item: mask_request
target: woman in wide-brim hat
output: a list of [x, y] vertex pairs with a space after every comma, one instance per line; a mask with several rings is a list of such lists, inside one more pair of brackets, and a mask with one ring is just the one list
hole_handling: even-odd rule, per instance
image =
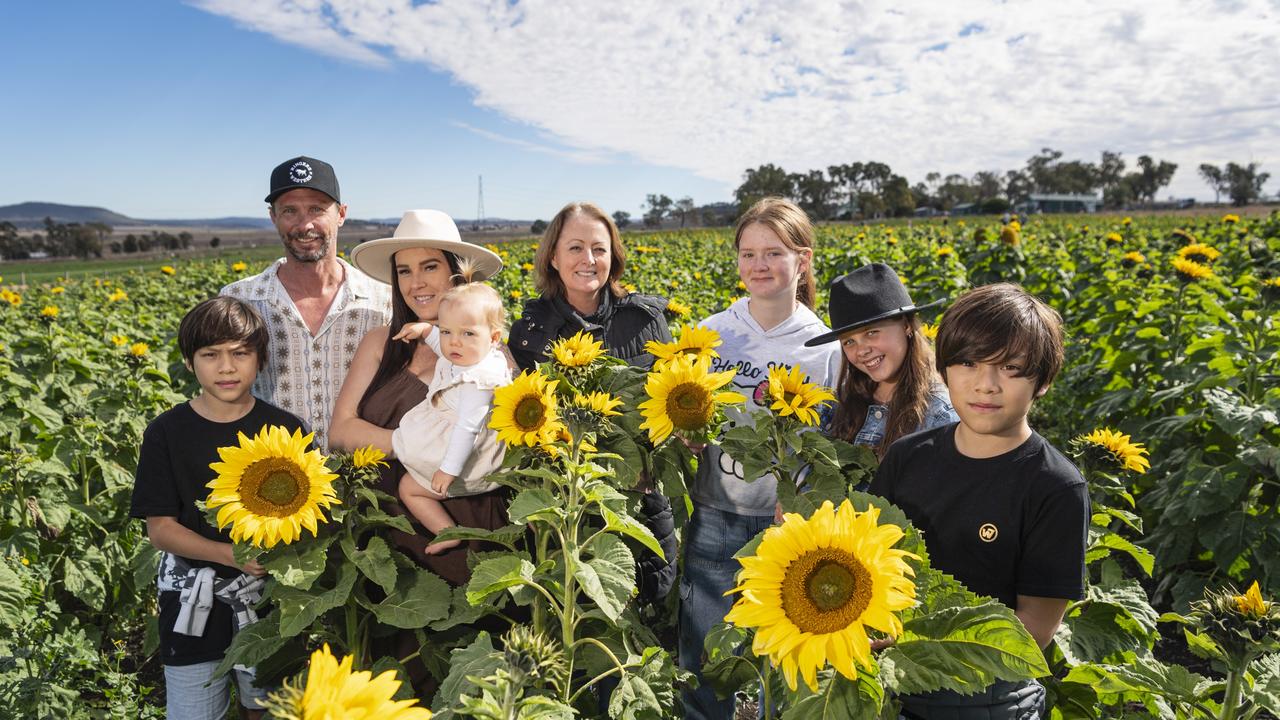
[[[438, 357], [426, 344], [394, 340], [405, 322], [436, 322], [441, 298], [450, 288], [462, 282], [459, 265], [463, 260], [475, 268], [475, 278], [487, 278], [501, 270], [502, 262], [495, 253], [461, 239], [453, 219], [438, 210], [411, 210], [405, 213], [392, 237], [376, 239], [356, 246], [349, 255], [353, 265], [374, 278], [393, 285], [391, 325], [372, 330], [361, 339], [337, 400], [331, 426], [331, 447], [350, 451], [371, 445], [387, 454], [391, 466], [383, 469], [380, 488], [395, 498], [403, 469], [395, 459], [391, 436], [405, 412], [425, 399]], [[425, 555], [428, 537], [397, 534], [397, 544], [420, 564], [457, 586], [470, 579], [466, 561], [468, 543], [439, 555]], [[493, 528], [505, 525], [505, 507], [497, 493], [446, 499], [445, 506], [460, 526]]]
[[[331, 426], [330, 447], [349, 451], [372, 445], [387, 454], [390, 466], [381, 468], [380, 489], [395, 497], [404, 468], [394, 457], [391, 434], [407, 411], [425, 399], [438, 357], [426, 344], [393, 340], [406, 322], [437, 321], [440, 300], [448, 289], [462, 282], [458, 267], [463, 260], [475, 269], [474, 278], [490, 278], [502, 268], [501, 258], [487, 249], [462, 240], [451, 217], [437, 210], [412, 210], [405, 213], [392, 237], [363, 242], [351, 251], [350, 262], [373, 278], [393, 285], [391, 325], [372, 330], [361, 339], [336, 403]], [[439, 555], [426, 555], [425, 548], [430, 542], [429, 532], [422, 528], [415, 535], [392, 530], [394, 544], [420, 566], [432, 571], [457, 587], [468, 582], [467, 553], [484, 549], [483, 545], [471, 541]], [[460, 526], [495, 529], [507, 524], [506, 501], [500, 490], [488, 493], [442, 500], [446, 509]], [[411, 632], [397, 639], [404, 645], [400, 658], [418, 648]], [[424, 678], [426, 669], [417, 664], [409, 669], [416, 686]], [[389, 513], [409, 516], [397, 502], [385, 508]]]
[[931, 344], [923, 333], [919, 312], [940, 305], [941, 300], [917, 306], [892, 268], [882, 263], [871, 263], [831, 282], [828, 310], [832, 331], [809, 340], [806, 345], [819, 345], [839, 340], [845, 359], [836, 390], [838, 404], [830, 432], [833, 437], [871, 448], [882, 458], [889, 446], [903, 435], [958, 421], [945, 387], [936, 372]]

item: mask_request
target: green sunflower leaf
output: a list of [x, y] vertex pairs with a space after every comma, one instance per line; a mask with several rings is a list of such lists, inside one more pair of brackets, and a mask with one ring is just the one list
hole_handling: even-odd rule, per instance
[[633, 555], [622, 540], [615, 535], [605, 534], [597, 537], [588, 550], [594, 557], [574, 565], [574, 576], [584, 592], [610, 620], [617, 622], [627, 602], [635, 592], [635, 567]]
[[946, 608], [908, 621], [896, 644], [882, 654], [882, 676], [887, 686], [900, 694], [916, 694], [945, 689], [965, 693], [981, 690], [996, 680], [1014, 681], [1044, 676], [1049, 672], [1042, 651], [1011, 609], [993, 600], [975, 606]]

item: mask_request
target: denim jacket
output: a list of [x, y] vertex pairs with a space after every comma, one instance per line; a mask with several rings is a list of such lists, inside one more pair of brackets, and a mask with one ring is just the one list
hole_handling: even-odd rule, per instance
[[[959, 418], [950, 402], [946, 387], [939, 384], [932, 387], [922, 422], [913, 432], [917, 432], [957, 422]], [[863, 425], [855, 437], [854, 444], [872, 447], [878, 446], [884, 437], [889, 412], [887, 406], [873, 404], [868, 407], [867, 415]]]

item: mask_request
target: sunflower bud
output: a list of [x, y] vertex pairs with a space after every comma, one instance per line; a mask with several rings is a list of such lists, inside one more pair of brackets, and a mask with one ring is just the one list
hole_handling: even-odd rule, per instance
[[1256, 581], [1243, 595], [1229, 587], [1220, 591], [1207, 590], [1204, 599], [1193, 603], [1191, 615], [1198, 629], [1216, 643], [1234, 667], [1243, 667], [1260, 655], [1280, 650], [1280, 604], [1263, 599]]

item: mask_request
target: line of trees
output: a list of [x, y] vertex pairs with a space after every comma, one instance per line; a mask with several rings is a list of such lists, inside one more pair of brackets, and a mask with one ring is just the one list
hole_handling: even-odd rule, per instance
[[[1155, 202], [1157, 194], [1171, 183], [1178, 164], [1141, 154], [1131, 166], [1118, 152], [1104, 151], [1097, 162], [1065, 158], [1063, 152], [1046, 147], [1028, 159], [1022, 168], [1005, 171], [981, 171], [969, 176], [931, 172], [914, 185], [885, 163], [873, 161], [834, 165], [801, 173], [789, 172], [773, 163], [746, 170], [742, 184], [734, 191], [734, 202], [699, 206], [689, 197], [674, 200], [663, 193], [646, 196], [642, 221], [647, 228], [678, 220], [681, 228], [689, 224], [712, 225], [732, 224], [737, 215], [762, 197], [779, 196], [794, 200], [816, 219], [827, 220], [910, 215], [924, 206], [942, 213], [961, 205], [974, 205], [981, 213], [996, 214], [1009, 210], [1033, 194], [1098, 194], [1105, 208], [1116, 209]], [[1257, 162], [1242, 166], [1232, 162], [1221, 168], [1206, 163], [1199, 167], [1199, 175], [1214, 189], [1216, 202], [1225, 194], [1237, 206], [1257, 201], [1270, 174], [1261, 171]], [[613, 216], [620, 228], [631, 224], [630, 214], [620, 211]]]
[[1270, 177], [1269, 173], [1259, 172], [1260, 165], [1254, 161], [1242, 166], [1230, 161], [1224, 168], [1209, 164], [1201, 164], [1198, 169], [1199, 176], [1214, 190], [1216, 203], [1225, 193], [1234, 205], [1239, 206], [1250, 204], [1261, 197], [1263, 186]]
[[[0, 260], [18, 260], [44, 256], [53, 257], [102, 257], [106, 249], [115, 254], [147, 252], [154, 250], [181, 250], [190, 248], [194, 238], [190, 232], [182, 231], [175, 235], [167, 232], [155, 231], [148, 233], [128, 234], [122, 239], [110, 239], [114, 232], [112, 227], [103, 223], [59, 223], [47, 216], [43, 223], [44, 231], [22, 236], [15, 225], [6, 221], [0, 223]], [[211, 247], [217, 247], [221, 240], [215, 236], [210, 242]]]
[[1160, 189], [1170, 184], [1178, 165], [1142, 154], [1136, 161], [1136, 167], [1126, 173], [1127, 165], [1121, 154], [1104, 150], [1098, 163], [1063, 159], [1063, 152], [1046, 147], [1028, 160], [1023, 168], [1003, 172], [981, 171], [969, 177], [958, 174], [927, 173], [923, 181], [912, 184], [905, 177], [894, 172], [888, 164], [876, 161], [842, 164], [803, 173], [790, 173], [770, 163], [747, 171], [734, 196], [740, 208], [745, 208], [762, 197], [775, 195], [792, 198], [817, 219], [910, 215], [921, 206], [944, 212], [958, 205], [973, 204], [986, 213], [1003, 212], [1032, 194], [1101, 194], [1104, 206], [1118, 208], [1134, 203], [1153, 202]]

